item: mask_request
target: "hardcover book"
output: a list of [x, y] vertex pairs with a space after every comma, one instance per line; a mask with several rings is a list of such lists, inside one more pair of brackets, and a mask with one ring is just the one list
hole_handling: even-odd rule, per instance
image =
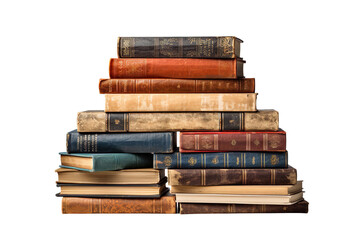
[[175, 195], [168, 194], [157, 199], [153, 199], [135, 198], [131, 199], [123, 198], [89, 198], [67, 197], [62, 197], [62, 213], [66, 214], [103, 213], [176, 213], [176, 208]]
[[265, 169], [168, 169], [168, 181], [169, 185], [199, 186], [209, 186], [232, 185], [293, 185], [297, 183], [297, 170], [289, 166], [288, 168], [280, 169], [267, 168]]
[[255, 93], [255, 78], [221, 79], [183, 79], [161, 78], [143, 78], [141, 79], [100, 79], [99, 84], [99, 90], [101, 94], [108, 93], [106, 94], [137, 93]]
[[235, 37], [118, 37], [118, 57], [121, 58], [226, 58], [233, 58], [240, 57], [240, 46], [243, 41]]
[[279, 152], [286, 152], [286, 132], [279, 128], [279, 131], [273, 132], [180, 132], [180, 152], [220, 152], [243, 151]]
[[83, 153], [71, 154], [62, 152], [60, 153], [61, 159], [61, 163], [60, 167], [66, 168], [70, 168], [89, 172], [106, 171], [125, 169], [132, 168], [152, 168], [152, 154], [142, 154], [120, 153], [115, 154], [111, 153], [104, 154], [90, 153]]
[[283, 168], [288, 168], [288, 156], [287, 152], [231, 152], [223, 153], [225, 152], [207, 153], [185, 153], [175, 152], [170, 154], [162, 154], [158, 153], [153, 155], [153, 167], [156, 169], [182, 169], [192, 168], [196, 169], [199, 168], [203, 169], [210, 168]]
[[105, 112], [197, 112], [201, 111], [206, 112], [216, 112], [220, 111], [229, 112], [256, 112], [256, 101], [257, 93], [233, 93], [215, 94], [211, 93], [205, 94], [195, 93], [193, 94], [117, 94], [105, 94]]
[[117, 58], [112, 58], [110, 61], [109, 72], [110, 78], [155, 78], [204, 79], [235, 79], [244, 77], [243, 70], [244, 60], [240, 59], [201, 59], [167, 58], [131, 58], [127, 59]]
[[279, 115], [277, 111], [273, 110], [260, 110], [256, 112], [157, 112], [141, 113], [137, 112], [131, 113], [116, 113], [112, 112], [106, 113], [102, 111], [89, 111], [79, 112], [77, 116], [77, 132], [152, 132], [175, 131], [277, 131], [279, 124]]
[[172, 153], [176, 145], [176, 133], [172, 132], [135, 133], [80, 133], [74, 130], [67, 134], [67, 152], [70, 153]]
[[221, 213], [308, 213], [308, 202], [304, 200], [291, 205], [274, 205], [252, 204], [219, 204], [197, 203], [179, 203], [179, 209], [180, 214], [198, 214]]
[[87, 184], [129, 184], [127, 185], [135, 184], [158, 184], [165, 176], [165, 170], [158, 170], [150, 168], [132, 169], [128, 169], [112, 171], [89, 172], [81, 171], [73, 169], [65, 168], [60, 168], [55, 171], [58, 175], [58, 179], [57, 183], [64, 183]]

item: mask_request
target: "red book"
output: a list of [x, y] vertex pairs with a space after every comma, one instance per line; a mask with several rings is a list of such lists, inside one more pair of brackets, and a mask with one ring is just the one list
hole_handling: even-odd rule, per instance
[[279, 131], [273, 132], [180, 132], [180, 152], [221, 152], [244, 151], [249, 151], [282, 152], [286, 151], [286, 132], [280, 129]]
[[130, 58], [126, 59], [120, 58], [115, 58], [110, 60], [110, 64], [109, 68], [110, 78], [174, 78], [197, 79], [235, 79], [244, 77], [243, 72], [243, 65], [245, 62], [241, 59], [195, 59], [173, 58]]

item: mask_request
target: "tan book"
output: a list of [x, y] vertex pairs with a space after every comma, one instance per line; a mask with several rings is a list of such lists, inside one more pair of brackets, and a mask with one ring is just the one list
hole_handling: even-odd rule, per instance
[[145, 169], [128, 169], [113, 171], [86, 172], [73, 169], [60, 168], [56, 170], [58, 175], [58, 179], [57, 183], [66, 183], [89, 184], [155, 184], [159, 183], [161, 179], [165, 178], [165, 170], [159, 170], [147, 168]]
[[295, 194], [289, 195], [241, 195], [219, 194], [190, 194], [180, 193], [176, 194], [176, 201], [179, 203], [213, 203], [236, 204], [260, 204], [283, 205], [290, 205], [303, 200], [303, 191]]
[[198, 111], [211, 112], [217, 111], [232, 112], [256, 112], [256, 99], [257, 93], [237, 93], [211, 94], [213, 93], [205, 94], [196, 93], [192, 94], [105, 94], [105, 112], [185, 112], [194, 112]]
[[78, 132], [150, 132], [173, 131], [250, 131], [277, 131], [279, 128], [279, 115], [277, 111], [273, 110], [260, 110], [256, 112], [159, 112], [137, 113], [107, 113], [103, 111], [87, 111], [79, 112], [77, 116], [77, 128]]
[[233, 185], [211, 186], [191, 186], [171, 185], [171, 193], [178, 193], [199, 194], [239, 194], [262, 195], [289, 195], [301, 192], [302, 190], [302, 181], [298, 181], [295, 185]]

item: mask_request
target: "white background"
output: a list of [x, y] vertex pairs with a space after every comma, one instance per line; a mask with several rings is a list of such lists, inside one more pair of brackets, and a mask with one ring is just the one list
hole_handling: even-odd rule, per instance
[[[104, 239], [116, 238], [129, 239], [191, 239], [267, 239], [354, 238], [358, 235], [359, 193], [359, 110], [359, 21], [359, 7], [355, 1], [233, 1], [113, 1], [104, 1], [96, 3], [89, 1], [32, 1], [1, 1], [0, 6], [1, 129], [0, 197], [1, 239]], [[55, 197], [57, 176], [54, 171], [59, 163], [58, 152], [65, 150], [65, 133], [76, 128], [76, 112], [86, 110], [104, 108], [104, 97], [98, 93], [98, 79], [108, 77], [108, 62], [111, 57], [116, 57], [116, 41], [118, 36], [215, 36], [236, 36], [244, 40], [241, 55], [247, 60], [245, 71], [246, 77], [255, 77], [258, 95], [258, 108], [274, 108], [280, 112], [280, 125], [288, 134], [289, 163], [298, 169], [299, 179], [304, 179], [305, 197], [310, 203], [310, 214], [158, 215], [61, 215], [61, 199]]]

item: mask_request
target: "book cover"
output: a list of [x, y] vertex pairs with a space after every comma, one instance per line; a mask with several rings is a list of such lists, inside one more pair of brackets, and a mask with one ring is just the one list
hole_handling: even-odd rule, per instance
[[121, 58], [226, 58], [233, 58], [240, 57], [240, 46], [243, 41], [235, 37], [224, 37], [118, 37], [118, 57]]
[[74, 130], [67, 134], [66, 144], [68, 153], [172, 153], [176, 144], [176, 136], [174, 132], [164, 132], [142, 133], [80, 133]]

